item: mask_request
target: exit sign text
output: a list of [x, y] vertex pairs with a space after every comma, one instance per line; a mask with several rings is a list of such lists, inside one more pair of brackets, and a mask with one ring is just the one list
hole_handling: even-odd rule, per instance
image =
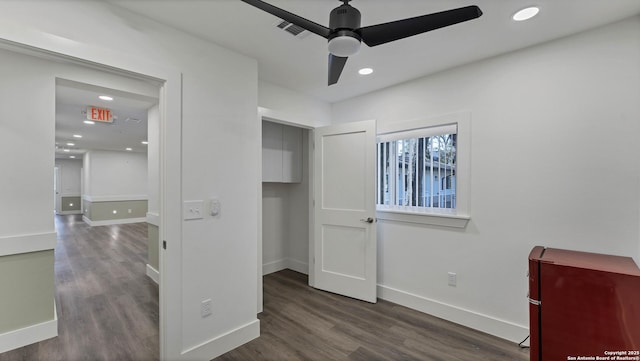
[[96, 107], [92, 106], [88, 106], [86, 111], [87, 115], [87, 119], [93, 121], [104, 122], [113, 123], [113, 115], [110, 109]]

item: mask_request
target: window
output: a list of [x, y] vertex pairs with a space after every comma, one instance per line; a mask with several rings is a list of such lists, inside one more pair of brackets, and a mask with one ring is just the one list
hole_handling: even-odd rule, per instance
[[[466, 112], [434, 119], [402, 123], [379, 130], [377, 145], [377, 202], [378, 218], [457, 227], [464, 227], [469, 218], [467, 214], [469, 147], [468, 117]], [[437, 219], [424, 219], [435, 216]], [[460, 175], [467, 178], [460, 179]]]
[[378, 171], [378, 183], [377, 204], [391, 206], [456, 209], [456, 191], [455, 187], [456, 161], [457, 125], [442, 126], [425, 128], [410, 131], [387, 134], [379, 137], [377, 147]]

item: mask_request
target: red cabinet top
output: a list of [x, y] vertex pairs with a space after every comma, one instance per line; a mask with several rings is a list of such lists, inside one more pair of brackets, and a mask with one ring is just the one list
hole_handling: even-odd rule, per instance
[[629, 275], [640, 276], [640, 270], [632, 258], [628, 257], [616, 256], [585, 252], [548, 248], [538, 246], [533, 248], [529, 256], [529, 260], [538, 260], [544, 263], [552, 263], [557, 265], [588, 269]]

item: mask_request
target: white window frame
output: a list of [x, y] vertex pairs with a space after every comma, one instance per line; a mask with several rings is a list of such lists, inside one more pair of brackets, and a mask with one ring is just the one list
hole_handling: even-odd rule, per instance
[[456, 209], [446, 209], [423, 207], [403, 207], [379, 205], [375, 208], [378, 220], [415, 223], [458, 228], [465, 228], [470, 218], [469, 202], [470, 178], [471, 135], [470, 122], [471, 116], [470, 112], [460, 112], [429, 118], [382, 125], [378, 124], [378, 136], [392, 133], [405, 132], [423, 128], [436, 127], [455, 124], [457, 128], [456, 173]]

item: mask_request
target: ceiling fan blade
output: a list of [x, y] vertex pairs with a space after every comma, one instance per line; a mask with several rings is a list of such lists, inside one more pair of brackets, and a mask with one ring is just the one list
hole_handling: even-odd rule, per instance
[[286, 21], [287, 21], [323, 37], [327, 39], [331, 31], [330, 29], [314, 22], [279, 8], [260, 0], [240, 0], [246, 3], [260, 9]]
[[423, 33], [429, 31], [452, 25], [477, 18], [481, 16], [482, 12], [480, 8], [476, 6], [469, 6], [440, 12], [386, 23], [361, 28], [357, 30], [366, 44], [371, 47]]
[[347, 61], [348, 57], [339, 57], [329, 53], [328, 70], [328, 85], [332, 85], [338, 82], [338, 80]]

